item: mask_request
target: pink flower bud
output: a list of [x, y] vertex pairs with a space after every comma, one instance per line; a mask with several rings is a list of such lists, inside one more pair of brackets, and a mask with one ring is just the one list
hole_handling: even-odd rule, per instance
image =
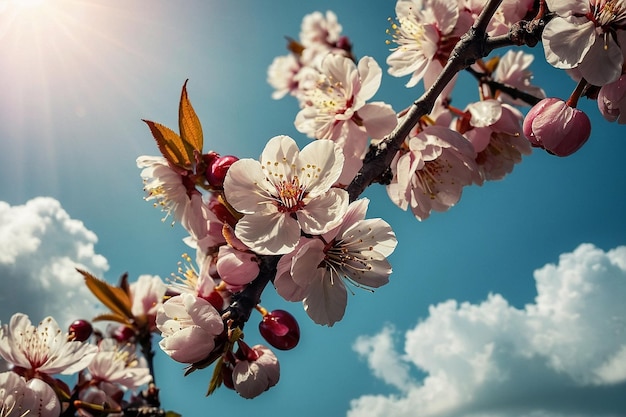
[[295, 318], [289, 312], [282, 310], [275, 310], [264, 315], [262, 320], [259, 324], [259, 330], [264, 339], [274, 347], [281, 350], [289, 350], [293, 348], [298, 344], [300, 336], [300, 331], [299, 326]]
[[598, 94], [597, 101], [600, 112], [606, 120], [613, 122], [617, 120], [619, 124], [626, 124], [626, 74], [623, 74], [618, 80], [612, 83], [602, 86]]
[[589, 138], [591, 130], [591, 122], [585, 113], [568, 105], [565, 101], [557, 98], [547, 98], [542, 100], [531, 109], [524, 119], [523, 132], [533, 146], [543, 148], [550, 153], [561, 157], [570, 155], [577, 151]]
[[[280, 375], [280, 368], [278, 360], [272, 351], [268, 348], [261, 345], [257, 345], [250, 348], [246, 344], [243, 350], [252, 351], [245, 354], [245, 359], [239, 360], [233, 369], [232, 377], [234, 388], [238, 394], [245, 398], [254, 398], [278, 383]], [[240, 342], [240, 350], [244, 344]]]

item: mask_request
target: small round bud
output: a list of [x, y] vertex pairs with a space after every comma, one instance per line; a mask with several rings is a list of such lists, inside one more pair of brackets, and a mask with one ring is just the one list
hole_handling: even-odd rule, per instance
[[93, 331], [92, 325], [87, 321], [82, 319], [78, 319], [73, 322], [69, 327], [68, 331], [70, 340], [73, 340], [82, 342], [87, 340], [91, 335]]
[[111, 333], [111, 337], [119, 343], [125, 343], [131, 341], [135, 336], [135, 331], [130, 327], [124, 325], [120, 325], [115, 328]]
[[264, 315], [263, 319], [259, 324], [259, 332], [269, 344], [278, 349], [283, 350], [289, 350], [293, 348], [298, 344], [300, 336], [300, 331], [299, 326], [295, 318], [289, 312], [282, 310], [275, 310]]
[[235, 156], [227, 155], [225, 156], [221, 156], [213, 160], [206, 170], [206, 176], [208, 181], [211, 186], [216, 187], [222, 187], [227, 172], [231, 165], [239, 159]]
[[523, 131], [533, 147], [539, 147], [557, 156], [568, 156], [577, 151], [589, 138], [591, 131], [591, 124], [587, 115], [580, 110], [569, 106], [565, 101], [557, 98], [547, 98], [542, 100], [531, 109], [524, 119]]

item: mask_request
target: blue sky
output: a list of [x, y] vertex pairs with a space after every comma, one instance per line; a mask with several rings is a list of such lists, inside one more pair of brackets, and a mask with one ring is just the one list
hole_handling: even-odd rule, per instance
[[[158, 353], [156, 368], [163, 406], [189, 417], [232, 410], [264, 416], [406, 416], [614, 416], [626, 414], [626, 305], [626, 214], [626, 142], [623, 127], [601, 120], [594, 102], [581, 102], [594, 124], [591, 139], [576, 155], [561, 159], [536, 151], [503, 180], [466, 188], [458, 206], [420, 222], [390, 203], [382, 186], [373, 186], [364, 194], [372, 200], [367, 217], [382, 217], [392, 225], [400, 242], [390, 260], [394, 268], [390, 284], [371, 294], [360, 290], [349, 298], [345, 319], [331, 328], [313, 325], [299, 304], [286, 303], [269, 289], [261, 300], [266, 309], [286, 308], [298, 318], [302, 331], [301, 345], [292, 351], [280, 352], [281, 382], [256, 400], [244, 400], [225, 388], [206, 398], [210, 369], [183, 378], [183, 366]], [[257, 158], [269, 137], [287, 133], [304, 146], [308, 140], [292, 126], [298, 108], [294, 99], [272, 100], [265, 73], [274, 56], [286, 54], [284, 36], [298, 37], [302, 16], [313, 11], [334, 10], [357, 56], [372, 55], [385, 70], [387, 17], [393, 17], [395, 1], [355, 2], [269, 0], [265, 2], [45, 0], [37, 7], [19, 9], [12, 1], [0, 1], [0, 227], [0, 280], [7, 289], [0, 294], [0, 322], [6, 323], [15, 311], [27, 312], [35, 322], [49, 314], [66, 320], [92, 310], [73, 266], [80, 265], [113, 282], [126, 270], [133, 279], [144, 273], [168, 277], [187, 248], [182, 242], [183, 230], [160, 221], [163, 214], [144, 201], [136, 156], [158, 154], [143, 118], [176, 127], [180, 89], [187, 78], [190, 98], [203, 124], [206, 150]], [[535, 81], [551, 96], [567, 96], [576, 84], [564, 73], [535, 60]], [[423, 90], [403, 88], [406, 81], [385, 75], [376, 99], [388, 102], [396, 111], [410, 104]], [[459, 107], [477, 97], [474, 83], [458, 84], [453, 97]], [[261, 342], [252, 319], [245, 337], [252, 343]], [[534, 53], [542, 57], [541, 44]]]

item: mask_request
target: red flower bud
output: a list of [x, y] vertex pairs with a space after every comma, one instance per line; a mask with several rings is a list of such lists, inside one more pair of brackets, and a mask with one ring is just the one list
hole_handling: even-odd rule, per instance
[[214, 187], [222, 187], [227, 172], [231, 165], [239, 159], [235, 156], [227, 155], [225, 156], [221, 156], [211, 161], [211, 162], [206, 171], [206, 177], [210, 185]]
[[70, 339], [81, 342], [86, 341], [91, 335], [93, 331], [93, 327], [88, 321], [81, 319], [74, 321], [69, 327], [68, 331]]
[[260, 333], [270, 345], [281, 350], [289, 350], [293, 348], [298, 344], [300, 336], [300, 331], [299, 326], [295, 318], [289, 312], [282, 310], [275, 310], [264, 315], [262, 320], [259, 324], [259, 329]]

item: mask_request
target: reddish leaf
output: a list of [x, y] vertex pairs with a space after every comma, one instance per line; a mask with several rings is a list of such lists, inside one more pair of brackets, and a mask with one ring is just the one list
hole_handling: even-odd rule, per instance
[[190, 169], [194, 160], [193, 151], [189, 152], [188, 148], [180, 136], [167, 127], [158, 123], [146, 120], [142, 120], [148, 125], [161, 153], [172, 165], [185, 169]]
[[110, 285], [105, 281], [97, 278], [88, 272], [77, 269], [77, 271], [83, 275], [87, 286], [94, 295], [107, 307], [112, 311], [114, 315], [124, 318], [132, 319], [133, 315], [131, 310], [132, 306], [132, 301], [126, 292], [121, 288]]
[[187, 154], [193, 157], [194, 151], [196, 151], [200, 154], [202, 153], [203, 143], [203, 134], [201, 124], [189, 100], [186, 88], [187, 82], [186, 80], [182, 88], [179, 109], [179, 124], [180, 136], [186, 148]]

